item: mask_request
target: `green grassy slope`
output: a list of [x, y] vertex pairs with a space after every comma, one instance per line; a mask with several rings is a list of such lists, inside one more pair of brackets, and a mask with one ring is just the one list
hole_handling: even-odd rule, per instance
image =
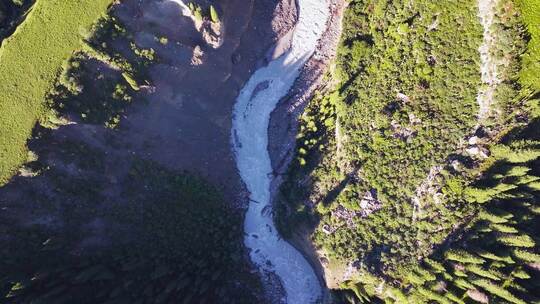
[[536, 91], [540, 91], [540, 1], [536, 0], [519, 0], [518, 3], [521, 9], [523, 21], [527, 27], [530, 36], [530, 40], [528, 44], [528, 49], [522, 59], [522, 69], [520, 73], [520, 82], [523, 86], [531, 88]]
[[0, 50], [0, 185], [3, 184], [26, 159], [26, 143], [37, 120], [43, 116], [44, 111], [45, 97], [54, 84], [62, 65], [81, 44], [81, 39], [88, 34], [92, 25], [106, 10], [113, 0], [38, 0], [24, 22], [9, 39], [4, 42]]

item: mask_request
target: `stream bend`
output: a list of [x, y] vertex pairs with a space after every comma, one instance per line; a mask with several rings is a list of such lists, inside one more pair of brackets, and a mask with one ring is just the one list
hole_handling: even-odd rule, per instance
[[272, 168], [268, 151], [268, 127], [270, 116], [280, 99], [286, 95], [299, 75], [300, 71], [314, 52], [321, 37], [326, 29], [326, 24], [330, 14], [328, 4], [325, 0], [297, 0], [299, 18], [294, 31], [290, 50], [280, 57], [272, 61], [268, 65], [257, 70], [242, 89], [236, 101], [233, 112], [232, 142], [239, 172], [250, 194], [250, 201], [244, 224], [245, 237], [244, 243], [250, 250], [250, 258], [261, 272], [273, 272], [279, 277], [285, 290], [287, 303], [292, 304], [306, 304], [316, 302], [321, 296], [321, 287], [314, 270], [302, 254], [279, 236], [273, 222], [270, 201], [270, 188]]

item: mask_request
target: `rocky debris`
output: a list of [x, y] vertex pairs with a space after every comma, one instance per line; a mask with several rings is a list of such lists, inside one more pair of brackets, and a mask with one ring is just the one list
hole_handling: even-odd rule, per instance
[[397, 93], [396, 98], [400, 101], [404, 102], [405, 103], [410, 103], [411, 99], [406, 95], [402, 93], [398, 92], [400, 93]]
[[499, 0], [478, 0], [478, 16], [483, 27], [483, 42], [478, 50], [480, 54], [480, 66], [482, 85], [477, 96], [477, 102], [479, 106], [479, 110], [478, 117], [480, 121], [485, 120], [490, 115], [494, 101], [496, 88], [502, 81], [498, 70], [499, 66], [507, 65], [507, 61], [504, 57], [500, 58], [494, 55], [492, 51], [495, 50], [498, 42], [493, 26], [495, 20], [496, 10]]
[[143, 93], [147, 94], [151, 94], [155, 93], [156, 89], [156, 87], [155, 86], [147, 85], [141, 85], [140, 87], [140, 91]]
[[396, 120], [392, 120], [391, 123], [391, 127], [392, 133], [393, 131], [392, 137], [403, 140], [403, 141], [408, 142], [417, 134], [417, 131], [408, 126], [406, 127], [400, 125]]
[[427, 61], [430, 66], [435, 66], [437, 62], [437, 60], [435, 56], [434, 55], [430, 55], [427, 57]]
[[274, 15], [272, 21], [272, 32], [276, 33], [277, 37], [284, 37], [293, 30], [297, 23], [298, 15], [296, 4], [296, 0], [281, 0], [275, 9]]
[[323, 225], [321, 229], [322, 229], [322, 231], [326, 234], [330, 234], [334, 232], [336, 230], [334, 229], [330, 225], [326, 224], [324, 225]]
[[[330, 62], [335, 56], [341, 34], [343, 13], [347, 3], [343, 0], [328, 0], [331, 15], [327, 22], [326, 31], [321, 38], [314, 54], [307, 63], [287, 96], [282, 99], [271, 114], [268, 132], [268, 149], [273, 171], [277, 173], [271, 183], [271, 199], [274, 200], [288, 166], [294, 156], [296, 137], [298, 129], [298, 118], [313, 95], [316, 89], [326, 86], [322, 81]], [[283, 16], [296, 15], [296, 5], [295, 0], [281, 1], [284, 11]], [[315, 265], [320, 264], [319, 259], [312, 257], [317, 255], [302, 250], [311, 263]], [[279, 25], [283, 23], [291, 22], [289, 18], [283, 19], [274, 18], [275, 25]], [[324, 278], [327, 271], [315, 266], [319, 278]], [[280, 26], [283, 34], [287, 33], [284, 26]], [[284, 8], [289, 5], [289, 9]]]
[[467, 154], [471, 155], [472, 156], [478, 157], [482, 159], [485, 159], [489, 157], [490, 153], [486, 148], [476, 145], [472, 146], [471, 146], [465, 150]]
[[[413, 113], [409, 113], [408, 116], [409, 121], [407, 126], [403, 126], [399, 124], [397, 120], [392, 120], [390, 124], [392, 132], [393, 132], [392, 137], [402, 140], [406, 142], [409, 142], [411, 138], [414, 138], [418, 132], [413, 128], [416, 126], [421, 124], [422, 120]], [[404, 94], [404, 100], [410, 100]], [[376, 128], [376, 126], [373, 127]]]
[[[483, 126], [486, 119], [491, 114], [494, 101], [496, 88], [502, 81], [497, 67], [507, 65], [507, 59], [503, 58], [499, 58], [493, 54], [492, 50], [496, 49], [497, 38], [495, 33], [492, 28], [494, 22], [496, 6], [499, 0], [478, 0], [478, 16], [483, 27], [483, 42], [479, 49], [481, 66], [480, 66], [482, 86], [478, 89], [477, 102], [479, 106], [478, 119], [478, 123], [473, 131], [473, 135], [465, 139], [458, 149], [471, 157], [482, 160], [488, 158], [490, 154], [489, 150], [482, 145], [482, 138], [492, 136], [491, 132]], [[416, 212], [420, 205], [420, 201], [424, 199], [427, 195], [432, 196], [434, 201], [440, 203], [442, 200], [442, 195], [436, 195], [442, 185], [434, 185], [432, 181], [439, 173], [441, 166], [436, 166], [431, 169], [429, 174], [425, 181], [417, 188], [416, 195], [411, 199], [414, 205], [413, 220], [415, 219]], [[455, 171], [461, 171], [462, 165], [458, 160], [447, 160], [446, 163], [450, 165]], [[435, 29], [438, 24], [437, 18], [428, 28], [428, 30]]]
[[409, 124], [412, 125], [418, 125], [422, 123], [422, 121], [419, 117], [418, 119], [414, 113], [409, 113], [408, 118], [409, 116]]
[[353, 219], [357, 216], [357, 212], [348, 209], [341, 205], [340, 205], [330, 213], [332, 216], [345, 222], [346, 222], [347, 226], [354, 226], [354, 222]]
[[[334, 210], [330, 211], [332, 216], [344, 222], [347, 226], [351, 227], [355, 225], [354, 222], [354, 218], [365, 218], [374, 212], [382, 208], [382, 203], [378, 200], [377, 196], [377, 192], [374, 188], [370, 190], [365, 192], [359, 203], [360, 209], [359, 211], [355, 210], [351, 210], [339, 204]], [[340, 227], [334, 227], [328, 224], [324, 224], [321, 229], [326, 234], [330, 234], [337, 230]]]
[[538, 271], [540, 271], [540, 263], [528, 263], [527, 265], [532, 268]]
[[438, 177], [443, 168], [442, 166], [435, 166], [430, 169], [430, 172], [426, 178], [415, 191], [415, 196], [411, 198], [413, 205], [413, 213], [412, 218], [415, 222], [417, 215], [417, 213], [421, 211], [422, 203], [423, 199], [431, 196], [436, 201], [440, 201], [442, 197], [435, 198], [440, 188], [438, 181]]
[[443, 198], [444, 200], [444, 194], [440, 192], [437, 192], [432, 196], [434, 204], [438, 205], [444, 202]]
[[329, 261], [328, 258], [324, 257], [320, 257], [319, 259], [321, 263], [323, 266], [327, 266], [329, 265]]
[[352, 263], [350, 263], [347, 267], [344, 274], [343, 275], [343, 281], [345, 281], [350, 280], [350, 279], [357, 270], [354, 264], [356, 263], [354, 262]]
[[203, 61], [202, 59], [204, 54], [202, 50], [198, 44], [193, 50], [193, 52], [191, 60], [191, 65], [194, 66], [202, 65]]
[[257, 85], [253, 91], [251, 97], [250, 96], [250, 101], [254, 99], [260, 92], [265, 90], [269, 87], [270, 83], [268, 80], [267, 80], [257, 84]]
[[362, 209], [360, 212], [360, 216], [364, 218], [365, 217], [366, 217], [372, 213], [382, 208], [382, 204], [377, 198], [377, 193], [376, 189], [372, 189], [368, 191], [367, 190], [360, 202], [360, 206]]
[[29, 178], [38, 176], [40, 172], [35, 172], [37, 171], [31, 170], [33, 169], [27, 166], [24, 166], [19, 169], [19, 175], [26, 178]]
[[434, 19], [432, 23], [428, 26], [428, 31], [432, 31], [437, 29], [439, 24], [439, 21], [438, 14]]
[[284, 54], [291, 48], [292, 44], [292, 38], [294, 33], [294, 29], [291, 29], [291, 30], [278, 40], [272, 48], [267, 52], [266, 57], [266, 62], [270, 62], [278, 58]]
[[[317, 49], [312, 57], [306, 65], [287, 96], [281, 100], [271, 115], [269, 129], [269, 142], [268, 147], [274, 171], [280, 176], [284, 174], [294, 154], [295, 140], [298, 130], [298, 118], [311, 98], [315, 90], [326, 85], [322, 81], [328, 65], [335, 56], [338, 44], [340, 39], [343, 13], [346, 5], [345, 1], [341, 0], [329, 0], [331, 15], [327, 23], [327, 29], [320, 40]], [[272, 183], [272, 193], [274, 193], [281, 182], [281, 178], [276, 178]], [[294, 1], [290, 1], [291, 8], [295, 6]]]
[[222, 26], [222, 22], [212, 22], [209, 20], [204, 20], [199, 30], [201, 31], [203, 38], [208, 45], [215, 49], [221, 46], [223, 42], [222, 32], [223, 32]]
[[457, 160], [453, 160], [451, 163], [451, 166], [455, 171], [460, 172], [462, 170], [462, 166], [461, 162]]

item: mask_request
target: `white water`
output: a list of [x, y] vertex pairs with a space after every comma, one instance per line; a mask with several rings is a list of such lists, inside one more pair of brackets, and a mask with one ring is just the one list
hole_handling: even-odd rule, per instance
[[282, 56], [255, 72], [241, 91], [237, 99], [234, 109], [232, 136], [238, 170], [250, 194], [250, 202], [244, 225], [245, 237], [244, 243], [250, 250], [250, 257], [261, 271], [274, 272], [280, 279], [285, 290], [287, 303], [292, 304], [307, 304], [316, 302], [321, 296], [321, 287], [313, 268], [297, 250], [279, 236], [273, 222], [270, 201], [271, 164], [267, 148], [268, 142], [268, 127], [270, 115], [278, 102], [289, 91], [304, 65], [315, 50], [319, 39], [325, 30], [327, 20], [330, 14], [327, 2], [323, 0], [298, 0], [299, 19], [294, 32], [291, 49]]

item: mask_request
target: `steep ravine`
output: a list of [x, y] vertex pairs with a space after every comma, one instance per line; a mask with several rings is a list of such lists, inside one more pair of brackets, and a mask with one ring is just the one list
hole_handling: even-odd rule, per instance
[[319, 40], [325, 31], [330, 12], [328, 4], [325, 0], [298, 0], [298, 21], [292, 37], [291, 47], [286, 53], [255, 72], [239, 94], [234, 109], [232, 140], [239, 172], [249, 192], [250, 202], [244, 225], [246, 246], [250, 249], [250, 257], [258, 267], [262, 275], [273, 273], [279, 278], [286, 293], [286, 302], [290, 304], [306, 304], [316, 302], [321, 296], [321, 286], [314, 270], [301, 253], [280, 237], [273, 223], [272, 214], [270, 185], [272, 181], [272, 168], [268, 148], [268, 127], [270, 115], [282, 97], [287, 94], [300, 74], [301, 70], [317, 48]]

